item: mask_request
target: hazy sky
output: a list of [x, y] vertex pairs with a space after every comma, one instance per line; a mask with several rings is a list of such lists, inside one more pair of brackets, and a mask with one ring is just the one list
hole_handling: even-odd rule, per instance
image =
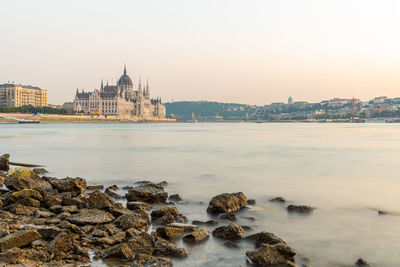
[[137, 84], [138, 76], [149, 77], [152, 97], [161, 96], [164, 102], [175, 100], [211, 100], [255, 104], [285, 101], [290, 95], [296, 100], [318, 101], [335, 97], [356, 97], [365, 100], [379, 95], [400, 96], [400, 1], [338, 0], [327, 1], [295, 0], [246, 0], [201, 0], [85, 1], [37, 1], [0, 0], [0, 83], [11, 81], [39, 86], [49, 90], [49, 103], [60, 104], [73, 99], [77, 87], [91, 90], [100, 86], [101, 78], [114, 82], [122, 74], [124, 62], [133, 81]]

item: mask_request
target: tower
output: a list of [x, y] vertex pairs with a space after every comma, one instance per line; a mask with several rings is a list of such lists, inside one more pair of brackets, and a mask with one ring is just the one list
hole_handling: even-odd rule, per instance
[[150, 98], [150, 91], [149, 86], [148, 79], [147, 77], [146, 85], [146, 89], [145, 93], [146, 91], [145, 96], [148, 98]]
[[102, 77], [101, 82], [101, 87], [100, 92], [104, 92], [103, 79]]

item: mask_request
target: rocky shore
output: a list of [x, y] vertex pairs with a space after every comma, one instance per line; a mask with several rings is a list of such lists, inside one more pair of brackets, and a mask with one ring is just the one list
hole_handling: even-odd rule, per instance
[[[265, 231], [249, 235], [245, 235], [245, 226], [235, 224], [236, 214], [249, 205], [256, 205], [255, 200], [249, 200], [242, 192], [218, 194], [210, 200], [207, 211], [215, 219], [207, 221], [194, 221], [190, 224], [184, 214], [180, 213], [175, 204], [183, 199], [177, 194], [169, 195], [165, 188], [168, 182], [154, 183], [147, 180], [124, 186], [125, 196], [115, 192], [120, 188], [116, 185], [105, 188], [101, 185], [87, 185], [85, 178], [58, 178], [46, 176], [46, 169], [9, 168], [9, 155], [2, 155], [0, 159], [0, 182], [4, 184], [0, 191], [0, 266], [74, 266], [91, 266], [94, 261], [110, 259], [116, 260], [114, 266], [173, 266], [174, 259], [190, 257], [188, 250], [176, 245], [178, 239], [190, 245], [207, 242], [210, 234], [205, 226], [213, 228], [211, 234], [214, 238], [223, 240], [224, 246], [234, 249], [241, 240], [252, 243], [254, 247], [243, 255], [249, 265], [260, 266], [311, 266], [311, 261], [302, 259], [298, 264], [295, 259], [296, 253], [286, 242], [274, 234]], [[311, 214], [313, 207], [288, 205], [288, 212]], [[370, 266], [366, 261], [360, 259], [352, 266]], [[270, 201], [281, 203], [285, 203], [284, 198], [277, 198]]]

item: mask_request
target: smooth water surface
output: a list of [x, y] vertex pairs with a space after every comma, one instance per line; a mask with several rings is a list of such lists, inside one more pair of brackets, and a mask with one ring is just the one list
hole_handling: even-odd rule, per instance
[[[248, 197], [256, 199], [258, 204], [240, 213], [238, 224], [251, 226], [256, 231], [266, 231], [275, 233], [295, 249], [299, 257], [310, 257], [314, 266], [337, 266], [350, 265], [361, 257], [376, 266], [400, 266], [400, 217], [395, 214], [400, 210], [400, 124], [281, 124], [225, 123], [217, 124], [144, 124], [28, 125], [0, 125], [0, 153], [11, 153], [11, 161], [42, 164], [57, 178], [81, 176], [93, 184], [106, 184], [131, 185], [137, 180], [168, 181], [167, 192], [180, 194], [187, 202], [178, 206], [179, 210], [191, 220], [209, 220], [206, 210], [210, 198], [218, 193], [243, 191]], [[188, 248], [191, 254], [186, 260], [173, 262], [175, 266], [245, 266], [245, 251], [253, 247], [249, 243], [239, 242], [240, 249], [235, 250], [222, 247], [222, 242], [211, 237], [207, 242]], [[272, 203], [268, 199], [280, 195], [294, 204], [305, 204], [318, 208], [309, 216], [299, 216], [286, 213], [285, 206]], [[376, 209], [382, 209], [395, 213], [390, 215], [379, 216]], [[179, 246], [187, 246], [178, 241]], [[256, 217], [254, 221], [247, 217]]]

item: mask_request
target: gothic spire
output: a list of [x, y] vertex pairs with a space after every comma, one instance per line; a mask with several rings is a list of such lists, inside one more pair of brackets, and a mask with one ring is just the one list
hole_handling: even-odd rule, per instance
[[124, 64], [124, 75], [126, 75], [126, 64]]
[[104, 88], [103, 83], [103, 77], [101, 80], [101, 90], [102, 92]]

